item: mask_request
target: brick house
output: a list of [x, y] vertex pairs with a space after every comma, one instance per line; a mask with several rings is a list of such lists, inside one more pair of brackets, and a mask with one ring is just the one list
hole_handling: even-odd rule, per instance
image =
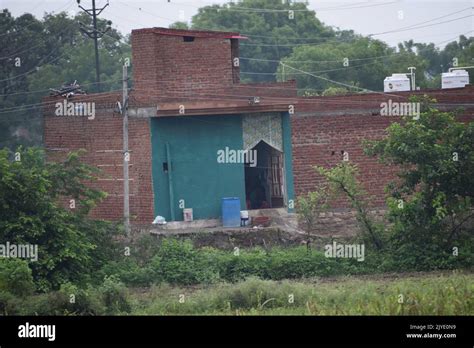
[[[469, 121], [473, 119], [474, 86], [459, 89], [390, 93], [373, 93], [331, 97], [297, 97], [296, 81], [289, 81], [276, 83], [246, 84], [240, 82], [239, 58], [239, 39], [245, 39], [237, 33], [150, 28], [132, 31], [133, 88], [130, 92], [129, 111], [130, 187], [130, 210], [133, 224], [149, 224], [157, 214], [169, 220], [183, 220], [183, 207], [193, 209], [195, 219], [219, 218], [221, 197], [240, 197], [242, 208], [286, 208], [291, 211], [291, 202], [300, 194], [312, 189], [320, 179], [311, 167], [315, 165], [333, 166], [341, 160], [341, 153], [347, 153], [351, 162], [359, 165], [362, 180], [368, 192], [375, 197], [373, 207], [384, 207], [384, 185], [393, 177], [394, 168], [383, 166], [362, 154], [361, 139], [380, 138], [389, 124], [399, 118], [391, 116], [380, 116], [380, 104], [391, 99], [404, 102], [412, 94], [428, 94], [437, 99], [439, 109], [465, 108], [460, 118]], [[108, 192], [108, 196], [93, 212], [93, 216], [114, 220], [121, 219], [123, 206], [122, 119], [116, 105], [122, 98], [121, 93], [99, 93], [73, 97], [70, 101], [95, 102], [96, 116], [91, 120], [85, 117], [56, 117], [53, 107], [62, 97], [47, 97], [44, 112], [44, 142], [50, 157], [60, 156], [68, 151], [83, 148], [88, 151], [83, 160], [102, 169], [101, 177], [93, 184]], [[232, 150], [256, 154], [257, 160], [253, 163], [232, 158]], [[335, 202], [335, 209], [348, 210], [347, 201]], [[224, 161], [219, 161], [219, 154], [223, 155]]]

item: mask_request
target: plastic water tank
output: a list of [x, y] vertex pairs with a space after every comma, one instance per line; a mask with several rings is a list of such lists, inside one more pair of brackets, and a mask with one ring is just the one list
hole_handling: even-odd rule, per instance
[[442, 89], [457, 88], [462, 88], [469, 84], [469, 75], [467, 71], [465, 70], [455, 70], [446, 73], [442, 73]]
[[228, 197], [226, 198], [222, 198], [222, 217], [223, 227], [240, 227], [240, 210], [241, 212], [240, 203], [240, 197]]
[[384, 92], [405, 91], [410, 91], [411, 89], [410, 84], [410, 80], [407, 76], [406, 74], [392, 74], [392, 76], [386, 77], [384, 80]]

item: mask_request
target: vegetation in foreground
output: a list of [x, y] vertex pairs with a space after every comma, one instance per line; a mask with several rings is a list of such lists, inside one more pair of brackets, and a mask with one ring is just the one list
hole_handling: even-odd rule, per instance
[[251, 278], [238, 284], [223, 284], [196, 290], [171, 288], [164, 286], [152, 288], [150, 292], [135, 295], [136, 302], [131, 313], [148, 315], [159, 314], [163, 315], [174, 314], [246, 315], [472, 315], [474, 303], [472, 293], [474, 289], [474, 274], [452, 274], [448, 275], [432, 274], [389, 280], [371, 280], [344, 278], [328, 282], [314, 279], [303, 282], [290, 281], [286, 280], [279, 282]]
[[[209, 306], [189, 313], [234, 313], [233, 300], [215, 300], [221, 292], [232, 298], [232, 291], [241, 291], [236, 298], [257, 296], [256, 306], [238, 307], [247, 310], [269, 308], [282, 300], [279, 292], [293, 279], [297, 281], [308, 278], [395, 272], [473, 269], [473, 217], [472, 202], [474, 182], [474, 123], [465, 124], [457, 121], [453, 114], [441, 112], [431, 107], [429, 100], [422, 100], [422, 112], [418, 120], [410, 119], [390, 125], [386, 139], [367, 143], [366, 152], [400, 168], [399, 180], [388, 187], [388, 224], [379, 225], [370, 220], [362, 188], [356, 179], [357, 169], [349, 163], [343, 163], [329, 169], [318, 168], [327, 182], [328, 196], [344, 193], [356, 210], [360, 228], [356, 242], [366, 245], [364, 259], [326, 257], [321, 251], [303, 247], [224, 251], [210, 248], [195, 249], [190, 242], [167, 240], [159, 245], [153, 240], [119, 243], [114, 235], [119, 229], [107, 222], [89, 219], [88, 213], [105, 194], [87, 186], [96, 176], [96, 171], [80, 161], [78, 153], [72, 153], [60, 162], [47, 162], [43, 152], [33, 148], [24, 150], [20, 148], [13, 154], [4, 149], [0, 151], [0, 242], [36, 245], [41, 257], [35, 260], [8, 258], [0, 260], [0, 313], [5, 315], [24, 314], [116, 314], [140, 312], [139, 297], [129, 296], [127, 287], [174, 286], [209, 286], [203, 294], [212, 297], [201, 300]], [[472, 314], [472, 286], [442, 278], [425, 288], [414, 282], [401, 293], [405, 298], [399, 313], [427, 314], [444, 313]], [[355, 303], [361, 313], [373, 304], [380, 314], [390, 314], [398, 308], [387, 298], [396, 292], [386, 292], [380, 299], [373, 294], [361, 296]], [[306, 223], [313, 224], [312, 214], [319, 212], [326, 195], [308, 195]], [[317, 296], [325, 297], [311, 287], [300, 300], [310, 313], [320, 313], [310, 307], [322, 308]], [[328, 300], [327, 313], [332, 307], [347, 311], [353, 307], [341, 300], [343, 307], [335, 300]], [[174, 313], [175, 302], [163, 302], [164, 313]], [[466, 288], [459, 297], [448, 292]], [[297, 311], [296, 306], [290, 306], [289, 311]], [[64, 199], [68, 200], [70, 206], [64, 206]], [[472, 275], [465, 282], [472, 284]], [[242, 290], [250, 286], [248, 294]], [[196, 294], [196, 302], [203, 295]], [[468, 303], [465, 308], [459, 301]], [[348, 292], [343, 298], [353, 296]], [[274, 283], [286, 279], [286, 283]], [[262, 280], [247, 280], [254, 277]], [[222, 307], [222, 301], [229, 307]]]
[[[55, 292], [30, 296], [10, 302], [9, 314], [30, 315], [204, 315], [472, 315], [474, 311], [473, 291], [474, 287], [474, 277], [473, 273], [465, 274], [456, 271], [451, 273], [414, 274], [394, 279], [369, 279], [341, 278], [323, 281], [315, 278], [304, 281], [274, 281], [251, 278], [235, 284], [223, 283], [205, 286], [179, 288], [164, 284], [147, 288], [128, 289], [114, 278], [107, 278], [103, 286], [79, 291], [71, 285], [66, 286]], [[70, 302], [70, 292], [77, 294], [74, 304]]]

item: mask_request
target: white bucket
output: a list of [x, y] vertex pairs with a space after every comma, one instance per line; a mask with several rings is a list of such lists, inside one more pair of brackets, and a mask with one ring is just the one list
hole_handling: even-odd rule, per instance
[[187, 208], [183, 209], [183, 219], [185, 222], [189, 222], [193, 221], [193, 209], [191, 208]]

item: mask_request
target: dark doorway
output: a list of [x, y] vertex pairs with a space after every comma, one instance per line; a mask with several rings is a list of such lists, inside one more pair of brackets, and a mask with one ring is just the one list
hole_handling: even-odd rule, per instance
[[283, 199], [283, 181], [282, 172], [283, 174], [282, 162], [283, 154], [262, 140], [255, 147], [251, 149], [256, 151], [256, 166], [249, 163], [245, 163], [245, 173], [246, 203], [247, 209], [279, 208], [284, 206]]

